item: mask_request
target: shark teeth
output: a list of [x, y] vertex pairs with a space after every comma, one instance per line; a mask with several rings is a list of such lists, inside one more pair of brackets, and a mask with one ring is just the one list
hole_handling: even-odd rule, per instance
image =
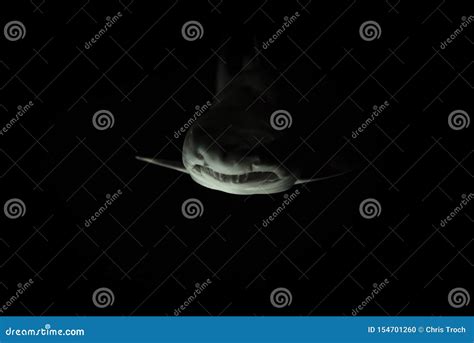
[[193, 170], [197, 172], [203, 176], [209, 176], [219, 181], [226, 183], [232, 183], [237, 184], [255, 182], [260, 182], [264, 183], [277, 181], [280, 179], [276, 173], [272, 172], [265, 171], [251, 172], [240, 174], [236, 174], [234, 175], [219, 173], [208, 167], [197, 165], [193, 166]]

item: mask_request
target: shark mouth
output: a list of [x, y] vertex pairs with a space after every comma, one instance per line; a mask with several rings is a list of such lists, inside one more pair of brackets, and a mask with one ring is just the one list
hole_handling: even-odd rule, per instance
[[199, 165], [195, 165], [192, 170], [203, 176], [208, 176], [218, 181], [226, 183], [242, 184], [259, 182], [262, 183], [269, 183], [274, 182], [280, 180], [277, 174], [273, 172], [262, 171], [256, 172], [252, 172], [230, 175], [232, 174], [225, 174], [217, 172], [212, 169], [211, 168]]

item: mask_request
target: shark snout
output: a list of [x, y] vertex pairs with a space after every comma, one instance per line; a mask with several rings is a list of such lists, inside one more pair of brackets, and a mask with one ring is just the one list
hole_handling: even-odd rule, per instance
[[199, 147], [196, 151], [191, 154], [187, 154], [185, 164], [195, 165], [212, 168], [216, 172], [227, 174], [237, 174], [251, 172], [260, 167], [263, 162], [262, 157], [245, 147], [236, 145], [214, 145], [210, 146]]
[[259, 150], [256, 143], [249, 139], [248, 135], [230, 127], [223, 132], [210, 128], [204, 129], [196, 126], [186, 137], [183, 148], [183, 163], [188, 166], [199, 165], [218, 169], [217, 171], [230, 174], [235, 169], [244, 172], [250, 172], [252, 166], [264, 162], [266, 159]]
[[187, 169], [191, 170], [205, 177], [214, 177], [217, 181], [228, 182], [249, 182], [258, 180], [251, 176], [260, 176], [267, 181], [273, 181], [277, 178], [283, 178], [288, 177], [290, 173], [277, 161], [271, 155], [268, 150], [260, 146], [256, 145], [252, 147], [244, 144], [240, 145], [232, 142], [228, 144], [215, 144], [199, 147], [190, 153], [183, 154], [183, 162]]
[[260, 127], [255, 128], [245, 125], [226, 127], [207, 124], [209, 125], [195, 126], [187, 133], [183, 147], [183, 164], [195, 182], [207, 187], [235, 194], [254, 194], [273, 193], [287, 189], [295, 183], [296, 179], [291, 172], [284, 167], [270, 150], [271, 144], [276, 137]]

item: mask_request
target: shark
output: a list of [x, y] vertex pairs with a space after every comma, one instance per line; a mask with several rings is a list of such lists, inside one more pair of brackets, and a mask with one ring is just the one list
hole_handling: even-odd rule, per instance
[[329, 168], [325, 175], [315, 178], [303, 178], [304, 163], [297, 164], [285, 163], [285, 158], [278, 158], [274, 151], [285, 144], [286, 128], [281, 126], [281, 121], [291, 124], [292, 116], [287, 104], [281, 100], [286, 97], [278, 91], [278, 87], [272, 87], [274, 79], [262, 60], [257, 49], [257, 54], [250, 55], [228, 54], [225, 63], [223, 59], [217, 63], [215, 95], [212, 106], [193, 123], [186, 132], [183, 144], [181, 159], [171, 160], [152, 157], [135, 156], [139, 160], [187, 174], [198, 184], [213, 190], [238, 195], [269, 194], [284, 192], [296, 185], [323, 180], [341, 175], [348, 172]]

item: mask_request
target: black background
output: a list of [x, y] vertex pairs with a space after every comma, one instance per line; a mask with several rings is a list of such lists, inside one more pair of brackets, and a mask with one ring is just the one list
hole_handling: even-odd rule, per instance
[[[0, 26], [17, 19], [26, 26], [26, 38], [12, 43], [0, 36], [1, 125], [14, 118], [17, 106], [33, 101], [35, 106], [0, 139], [1, 204], [16, 197], [26, 202], [26, 215], [14, 221], [0, 215], [2, 268], [0, 290], [2, 304], [16, 292], [16, 285], [32, 278], [35, 284], [6, 312], [10, 315], [170, 315], [193, 293], [195, 285], [210, 278], [213, 282], [182, 315], [348, 315], [370, 294], [373, 284], [388, 278], [390, 283], [360, 315], [472, 315], [472, 306], [455, 309], [448, 305], [447, 295], [455, 286], [472, 290], [472, 204], [443, 229], [439, 224], [472, 188], [472, 127], [457, 131], [448, 127], [448, 114], [460, 108], [472, 115], [472, 26], [441, 51], [440, 45], [471, 12], [467, 2], [426, 3], [373, 1], [294, 2], [182, 1], [132, 2], [120, 1], [69, 2], [2, 1]], [[249, 32], [260, 42], [267, 40], [297, 10], [301, 17], [268, 49], [257, 48], [275, 69], [276, 84], [289, 88], [285, 95], [293, 121], [287, 151], [296, 151], [315, 172], [333, 154], [352, 160], [353, 170], [343, 177], [299, 187], [301, 194], [268, 228], [261, 223], [282, 203], [284, 194], [236, 196], [205, 189], [184, 175], [134, 160], [135, 155], [180, 159], [181, 140], [172, 136], [190, 117], [196, 106], [213, 100], [216, 63], [228, 45]], [[91, 294], [99, 287], [109, 287], [115, 294], [114, 305], [100, 310], [93, 305]], [[83, 46], [105, 23], [105, 18], [120, 11], [124, 16], [88, 51]], [[198, 20], [204, 28], [203, 38], [189, 43], [181, 37], [181, 25], [190, 20]], [[188, 198], [198, 198], [204, 205], [203, 215], [193, 221], [182, 217], [181, 204]], [[95, 130], [91, 120], [94, 113], [102, 108], [113, 112], [116, 124], [106, 131]], [[359, 205], [365, 198], [376, 198], [383, 208], [379, 217], [368, 221], [359, 215]], [[355, 140], [350, 133], [370, 116], [371, 108], [388, 100], [390, 106]], [[117, 188], [124, 193], [89, 229], [83, 224]], [[272, 306], [268, 296], [276, 287], [285, 287], [292, 292], [292, 305], [279, 309]], [[359, 25], [370, 19], [380, 23], [381, 38], [367, 43], [359, 35]]]

